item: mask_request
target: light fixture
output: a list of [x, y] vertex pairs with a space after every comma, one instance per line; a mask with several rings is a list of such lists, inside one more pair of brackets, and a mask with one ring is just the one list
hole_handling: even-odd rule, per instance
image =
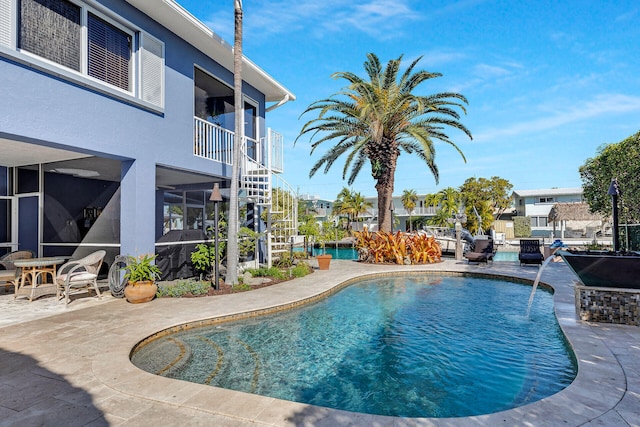
[[73, 168], [56, 168], [49, 171], [51, 172], [70, 175], [78, 177], [87, 178], [93, 177], [100, 176], [100, 173], [96, 171], [83, 169]]

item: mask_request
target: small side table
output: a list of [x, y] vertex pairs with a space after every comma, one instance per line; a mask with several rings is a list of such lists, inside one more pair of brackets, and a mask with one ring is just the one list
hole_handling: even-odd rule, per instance
[[[21, 273], [15, 284], [15, 293], [14, 298], [21, 296], [28, 296], [30, 303], [34, 299], [44, 295], [55, 295], [57, 290], [57, 286], [55, 282], [56, 270], [56, 266], [65, 262], [65, 258], [59, 257], [46, 257], [44, 258], [36, 258], [13, 261], [16, 267], [21, 269]], [[49, 276], [51, 281], [46, 281]]]

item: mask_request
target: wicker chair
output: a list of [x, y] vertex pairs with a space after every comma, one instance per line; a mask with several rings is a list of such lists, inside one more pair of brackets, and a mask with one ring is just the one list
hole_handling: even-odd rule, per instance
[[468, 262], [483, 262], [488, 263], [488, 261], [492, 261], [496, 251], [494, 248], [493, 239], [476, 239], [474, 245], [473, 251], [468, 252], [464, 254], [464, 257], [467, 258]]
[[536, 239], [524, 239], [520, 241], [520, 251], [518, 257], [521, 265], [526, 264], [537, 264], [541, 265], [544, 260], [544, 257], [541, 251], [540, 245], [540, 241]]
[[100, 299], [102, 297], [97, 284], [97, 279], [106, 251], [101, 250], [93, 253], [81, 259], [71, 261], [61, 266], [58, 271], [56, 276], [57, 292], [57, 297], [59, 301], [64, 295], [66, 306], [69, 303], [71, 294], [82, 292], [90, 293], [92, 288]]
[[0, 283], [4, 283], [5, 289], [6, 291], [9, 286], [15, 286], [16, 277], [19, 277], [19, 270], [14, 265], [14, 261], [16, 260], [33, 258], [33, 252], [26, 250], [21, 250], [8, 253], [0, 257]]

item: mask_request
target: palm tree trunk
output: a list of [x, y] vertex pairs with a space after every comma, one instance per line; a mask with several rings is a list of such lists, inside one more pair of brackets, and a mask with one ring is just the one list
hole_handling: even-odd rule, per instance
[[378, 229], [381, 231], [392, 232], [392, 222], [391, 207], [394, 188], [394, 182], [397, 159], [399, 152], [396, 148], [395, 154], [387, 157], [386, 166], [384, 170], [378, 178], [375, 187], [378, 194]]
[[391, 207], [394, 183], [394, 170], [389, 173], [385, 173], [384, 176], [380, 177], [375, 187], [378, 194], [378, 229], [381, 231], [391, 232], [392, 228]]
[[234, 0], [234, 97], [235, 119], [235, 136], [233, 149], [232, 170], [230, 189], [230, 200], [228, 228], [227, 257], [227, 269], [226, 282], [233, 285], [238, 282], [238, 267], [239, 257], [238, 242], [237, 238], [239, 229], [239, 178], [241, 155], [241, 146], [244, 141], [244, 127], [242, 93], [242, 23], [243, 17], [242, 0]]

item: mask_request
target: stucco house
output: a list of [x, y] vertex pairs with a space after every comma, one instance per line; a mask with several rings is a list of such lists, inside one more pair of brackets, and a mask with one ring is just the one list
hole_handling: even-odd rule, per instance
[[211, 188], [218, 183], [226, 199], [230, 185], [233, 144], [242, 142], [241, 196], [250, 211], [271, 206], [274, 183], [283, 168], [283, 137], [266, 125], [266, 112], [296, 98], [293, 93], [247, 58], [243, 62], [244, 135], [234, 136], [233, 51], [230, 45], [173, 0], [0, 0], [0, 207], [0, 254], [19, 249], [30, 249], [40, 256], [76, 257], [100, 248], [108, 251], [107, 262], [117, 254], [155, 253], [159, 239], [172, 230], [202, 230], [212, 218]]

